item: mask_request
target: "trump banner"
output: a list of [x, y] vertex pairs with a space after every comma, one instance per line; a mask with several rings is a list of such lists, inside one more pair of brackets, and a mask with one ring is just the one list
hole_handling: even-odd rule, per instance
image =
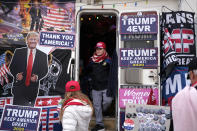
[[[15, 0], [11, 2], [10, 1], [2, 0], [0, 4], [2, 8], [0, 8], [0, 116], [4, 111], [4, 106], [5, 104], [36, 107], [42, 108], [40, 121], [37, 128], [30, 129], [28, 124], [21, 124], [21, 127], [14, 126], [16, 130], [34, 130], [47, 131], [62, 130], [62, 127], [59, 121], [59, 113], [57, 108], [59, 101], [65, 94], [65, 83], [70, 80], [71, 54], [72, 50], [75, 46], [75, 8], [75, 0], [68, 0], [63, 2], [59, 0], [55, 1], [49, 1]], [[28, 77], [26, 77], [27, 72], [26, 69], [30, 62], [34, 62], [28, 67], [32, 67], [32, 76], [37, 76], [33, 90], [27, 91], [31, 88], [25, 88], [24, 83]], [[33, 61], [28, 61], [31, 55], [28, 55], [28, 41], [30, 37], [36, 37], [34, 38], [30, 38], [37, 42], [33, 54]], [[7, 130], [6, 125], [10, 124], [8, 120], [7, 122], [2, 122], [4, 130]], [[22, 74], [23, 78], [20, 80], [16, 80], [18, 73]], [[28, 87], [31, 87], [32, 82], [31, 81]], [[27, 38], [30, 33], [34, 34]], [[8, 115], [13, 114], [10, 110]], [[12, 131], [14, 129], [10, 126], [9, 127]], [[15, 125], [12, 121], [11, 125]], [[22, 93], [19, 95], [16, 93]], [[23, 109], [17, 109], [18, 111]], [[20, 70], [21, 73], [18, 72]]]
[[[38, 96], [37, 100], [36, 101], [35, 107], [37, 108], [41, 108], [42, 109], [41, 112], [39, 126], [39, 131], [57, 131], [62, 130], [62, 126], [59, 119], [59, 115], [61, 107], [61, 102], [62, 98], [59, 96]], [[13, 97], [1, 97], [0, 100], [0, 117], [3, 119], [1, 116], [3, 116], [4, 109], [5, 105], [8, 105], [12, 106]], [[22, 127], [20, 127], [16, 129], [22, 129]], [[22, 124], [25, 125], [26, 127], [26, 124]]]
[[120, 66], [123, 67], [140, 67], [153, 68], [157, 68], [158, 60], [158, 56], [157, 58], [158, 53], [158, 49], [156, 48], [121, 48], [120, 51]]
[[122, 14], [120, 20], [120, 34], [157, 34], [158, 30], [157, 32], [157, 23], [158, 19], [156, 18], [159, 16], [155, 15], [136, 15], [126, 14]]
[[19, 130], [23, 131], [27, 130], [31, 131], [38, 130], [39, 126], [40, 116], [41, 112], [41, 108], [27, 107], [23, 106], [5, 105], [1, 121], [1, 130]]
[[[190, 12], [182, 11], [178, 11], [176, 12], [168, 12], [162, 13], [161, 24], [161, 51], [162, 55], [161, 60], [162, 61], [161, 68], [161, 77], [163, 89], [163, 94], [162, 96], [164, 101], [163, 105], [170, 105], [171, 101], [171, 100], [176, 94], [179, 91], [185, 87], [185, 74], [187, 73], [187, 69], [182, 69], [187, 66], [194, 57], [196, 57], [196, 48], [195, 39], [194, 18], [194, 13]], [[176, 79], [176, 78], [180, 76], [180, 79]], [[170, 80], [171, 82], [173, 84], [170, 84]], [[178, 82], [175, 81], [178, 80]], [[168, 90], [170, 89], [171, 91]]]
[[[155, 87], [145, 88], [145, 86], [141, 86], [141, 88], [137, 88], [135, 86], [129, 85], [122, 85], [122, 87], [130, 87], [128, 88], [123, 88], [119, 89], [119, 107], [121, 108], [125, 108], [126, 104], [126, 103], [139, 104], [143, 104], [158, 105], [159, 100], [158, 89], [159, 88]], [[135, 88], [131, 88], [131, 87], [135, 87]]]
[[164, 88], [162, 90], [162, 104], [165, 105], [171, 106], [171, 102], [174, 96], [186, 86], [189, 86], [190, 84], [190, 80], [187, 79], [188, 69], [188, 67], [175, 67], [171, 74], [170, 75], [166, 80], [165, 82], [164, 80], [163, 86]]

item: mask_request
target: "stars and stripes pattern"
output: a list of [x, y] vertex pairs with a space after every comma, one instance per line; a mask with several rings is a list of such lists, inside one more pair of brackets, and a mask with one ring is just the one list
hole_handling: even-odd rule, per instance
[[[164, 12], [163, 11], [161, 20], [162, 26], [161, 35], [162, 47], [161, 51], [163, 56], [161, 59], [163, 63], [161, 66], [161, 70], [162, 92], [162, 101], [163, 99], [162, 105], [171, 105], [171, 102], [173, 98], [180, 90], [176, 90], [183, 88], [187, 84], [185, 75], [188, 71], [187, 66], [190, 61], [196, 56], [195, 38], [194, 19], [194, 13], [192, 12], [178, 11], [176, 12]], [[181, 77], [178, 82], [176, 79], [179, 75]], [[170, 84], [174, 82], [175, 82], [180, 84]], [[170, 18], [169, 20], [169, 16], [173, 16]]]
[[7, 84], [9, 82], [8, 78], [7, 73], [10, 73], [9, 68], [6, 66], [5, 61], [5, 53], [1, 55], [0, 58], [0, 83], [3, 87], [5, 81]]
[[165, 30], [165, 34], [164, 38], [165, 36], [164, 41], [164, 49], [165, 55], [170, 49], [170, 47], [173, 51], [174, 49], [174, 48], [172, 40], [169, 32], [167, 28], [165, 28], [164, 32]]
[[[61, 100], [62, 100], [60, 96], [38, 96], [36, 102], [35, 107], [41, 107], [42, 109], [40, 120], [40, 131], [48, 131], [61, 130], [62, 127], [61, 126], [59, 118], [59, 111], [57, 107]], [[3, 109], [6, 104], [12, 104], [13, 102], [13, 98], [11, 97], [3, 97], [1, 98], [0, 99], [0, 119], [2, 114], [1, 115]]]
[[59, 111], [57, 107], [61, 100], [61, 97], [57, 96], [44, 96], [42, 97], [38, 97], [36, 101], [36, 105], [34, 106], [38, 107], [42, 107], [41, 120], [40, 118], [41, 125], [40, 130], [43, 131], [53, 131], [61, 128], [60, 124], [59, 115]]
[[174, 29], [172, 32], [172, 42], [173, 40], [176, 45], [176, 53], [190, 53], [189, 47], [190, 45], [194, 45], [194, 31], [191, 29]]
[[[164, 38], [162, 42], [163, 42], [163, 55], [165, 59], [163, 61], [163, 65], [164, 69], [167, 69], [168, 67], [168, 65], [176, 64], [178, 61], [175, 50], [175, 43], [174, 45], [173, 40], [169, 32], [168, 28], [165, 28], [163, 34], [164, 32]], [[170, 70], [169, 68], [168, 70]]]
[[55, 31], [62, 31], [60, 30], [70, 31], [72, 30], [71, 27], [72, 24], [71, 23], [72, 20], [70, 11], [68, 11], [64, 8], [60, 8], [53, 6], [49, 7], [47, 7], [47, 15], [45, 16], [43, 16], [44, 24], [42, 30], [42, 31], [46, 31], [50, 28], [54, 28]]
[[2, 108], [7, 104], [12, 104], [12, 97], [1, 97], [0, 100], [0, 109], [4, 109]]
[[40, 122], [41, 120], [42, 128], [41, 126], [42, 131], [54, 131], [54, 125], [55, 123], [59, 123], [60, 122], [59, 119], [58, 115], [56, 114], [58, 114], [57, 109], [56, 107], [52, 107], [48, 108], [44, 108], [42, 111], [41, 116]]

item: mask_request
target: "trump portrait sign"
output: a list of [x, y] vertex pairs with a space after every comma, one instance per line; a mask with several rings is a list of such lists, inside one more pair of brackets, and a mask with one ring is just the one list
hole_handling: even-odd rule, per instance
[[5, 105], [1, 121], [1, 130], [17, 130], [24, 131], [28, 130], [29, 131], [33, 131], [38, 130], [40, 117], [41, 109], [42, 108], [37, 108], [24, 106], [6, 105]]

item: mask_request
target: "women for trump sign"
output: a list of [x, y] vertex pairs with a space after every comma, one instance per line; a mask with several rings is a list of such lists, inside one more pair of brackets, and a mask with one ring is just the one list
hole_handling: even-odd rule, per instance
[[153, 105], [158, 105], [158, 100], [159, 102], [158, 97], [159, 99], [158, 94], [158, 88], [145, 88], [141, 87], [143, 88], [123, 88], [119, 89], [119, 107], [121, 108], [125, 108], [126, 103], [137, 104], [150, 104], [151, 102], [149, 102], [151, 98], [151, 100], [153, 102], [152, 105], [155, 104]]

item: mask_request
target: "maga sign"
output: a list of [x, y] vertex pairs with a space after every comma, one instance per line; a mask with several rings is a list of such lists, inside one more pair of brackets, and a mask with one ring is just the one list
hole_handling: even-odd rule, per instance
[[121, 15], [120, 22], [120, 34], [157, 34], [158, 30], [158, 29], [157, 25], [158, 26], [157, 22], [158, 20], [157, 15], [140, 15], [142, 16], [134, 15]]
[[187, 80], [188, 68], [189, 67], [184, 67], [178, 66], [174, 68], [174, 69], [168, 78], [163, 82], [162, 95], [163, 105], [170, 106], [171, 104], [172, 98], [180, 91], [186, 86], [190, 86], [191, 82], [188, 78]]
[[157, 48], [121, 48], [120, 51], [120, 66], [123, 67], [146, 67], [151, 68], [149, 67], [153, 68], [152, 67], [156, 68], [158, 63], [158, 57], [157, 59], [158, 52]]
[[1, 129], [6, 130], [18, 130], [22, 131], [31, 130], [38, 130], [38, 127], [40, 118], [41, 108], [37, 108], [21, 106], [7, 105], [6, 104], [3, 113], [1, 124]]

